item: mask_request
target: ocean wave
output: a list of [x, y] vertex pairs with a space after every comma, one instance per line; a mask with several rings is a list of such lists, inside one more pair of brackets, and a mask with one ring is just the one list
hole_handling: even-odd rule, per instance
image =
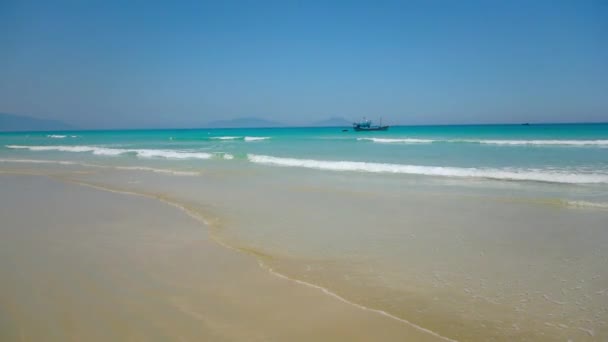
[[360, 141], [371, 141], [375, 143], [401, 143], [405, 144], [428, 143], [460, 143], [483, 144], [497, 145], [518, 146], [569, 146], [573, 147], [577, 146], [596, 147], [608, 147], [608, 140], [544, 140], [540, 139], [534, 140], [495, 140], [491, 139], [487, 140], [483, 139], [430, 139], [408, 138], [385, 138], [368, 137], [364, 138], [356, 138]]
[[17, 149], [27, 149], [33, 151], [49, 151], [72, 152], [91, 152], [97, 155], [117, 155], [129, 152], [131, 150], [123, 149], [109, 148], [90, 146], [71, 146], [65, 145], [43, 146], [16, 145], [15, 145], [7, 145], [6, 148]]
[[204, 152], [193, 152], [179, 151], [165, 150], [143, 149], [137, 149], [135, 150], [129, 150], [127, 151], [136, 153], [138, 157], [143, 157], [152, 158], [156, 157], [170, 159], [208, 159], [212, 158], [212, 154]]
[[248, 154], [248, 160], [254, 163], [287, 167], [296, 167], [335, 171], [352, 171], [376, 173], [387, 173], [468, 178], [481, 178], [499, 180], [530, 181], [573, 184], [587, 184], [608, 183], [608, 174], [584, 173], [575, 173], [555, 171], [516, 169], [470, 168], [410, 165], [346, 161], [327, 161], [308, 159], [285, 158], [263, 155]]
[[246, 136], [245, 135], [244, 140], [249, 142], [252, 141], [259, 141], [271, 139], [271, 137], [260, 137]]
[[218, 137], [211, 137], [208, 139], [217, 140], [223, 140], [228, 141], [239, 140], [243, 140], [247, 142], [258, 141], [266, 140], [271, 139], [271, 137], [267, 137], [249, 136], [220, 136]]
[[371, 141], [377, 143], [416, 143], [414, 144], [423, 143], [432, 143], [436, 141], [437, 140], [427, 139], [405, 138], [357, 138], [357, 140], [362, 141]]
[[608, 147], [608, 140], [463, 140], [464, 142], [468, 142], [484, 144], [509, 145], [539, 145], [562, 146], [604, 146]]
[[33, 151], [49, 151], [72, 152], [89, 152], [96, 155], [115, 156], [127, 153], [132, 153], [139, 157], [146, 158], [186, 159], [208, 159], [212, 158], [212, 154], [203, 152], [181, 151], [167, 150], [145, 149], [133, 149], [111, 148], [91, 146], [63, 146], [59, 145], [55, 146], [36, 146], [14, 145], [7, 145], [6, 147], [13, 149], [27, 149]]
[[242, 137], [236, 136], [221, 136], [217, 137], [210, 137], [210, 139], [217, 140], [233, 140], [242, 139]]
[[52, 134], [45, 136], [48, 138], [59, 139], [63, 139], [68, 137], [72, 138], [76, 138], [79, 136], [75, 135], [65, 135]]

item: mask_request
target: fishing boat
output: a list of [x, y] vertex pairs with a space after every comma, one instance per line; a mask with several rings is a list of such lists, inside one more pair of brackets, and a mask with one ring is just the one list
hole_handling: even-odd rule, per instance
[[388, 130], [389, 126], [385, 124], [383, 127], [381, 120], [379, 125], [373, 125], [371, 120], [366, 120], [364, 117], [362, 121], [353, 123], [353, 129], [356, 131], [384, 131]]

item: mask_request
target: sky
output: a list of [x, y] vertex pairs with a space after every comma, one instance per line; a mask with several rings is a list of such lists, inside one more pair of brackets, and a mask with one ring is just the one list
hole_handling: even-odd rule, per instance
[[445, 124], [608, 121], [608, 0], [465, 1], [437, 0], [413, 1], [189, 1], [24, 1], [0, 0], [0, 112], [61, 120], [81, 128], [133, 128], [196, 127], [210, 121], [253, 116], [295, 125], [337, 116], [352, 120], [367, 116], [391, 124]]

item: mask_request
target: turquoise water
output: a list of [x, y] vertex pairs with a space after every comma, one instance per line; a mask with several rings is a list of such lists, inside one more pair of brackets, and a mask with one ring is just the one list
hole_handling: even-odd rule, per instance
[[[29, 158], [54, 157], [89, 159], [92, 155], [103, 162], [116, 157], [125, 162], [136, 163], [143, 160], [174, 161], [173, 167], [205, 167], [204, 159], [243, 160], [267, 165], [315, 168], [325, 170], [412, 174], [451, 177], [463, 177], [541, 181], [561, 183], [608, 183], [608, 124], [556, 124], [542, 125], [415, 126], [392, 127], [388, 132], [342, 132], [342, 128], [209, 129], [183, 130], [82, 131], [41, 133], [7, 133], [0, 135], [0, 152], [3, 157]], [[374, 163], [370, 165], [359, 164], [351, 165], [336, 162], [351, 162]], [[446, 169], [430, 169], [434, 167], [441, 167]]]
[[213, 236], [225, 244], [257, 257], [262, 265], [282, 274], [324, 288], [355, 304], [379, 310], [456, 340], [606, 340], [608, 336], [608, 252], [608, 124], [506, 125], [390, 127], [388, 132], [343, 132], [341, 128], [298, 128], [33, 132], [0, 134], [0, 171], [44, 174], [130, 193], [153, 194], [196, 210], [209, 222]]

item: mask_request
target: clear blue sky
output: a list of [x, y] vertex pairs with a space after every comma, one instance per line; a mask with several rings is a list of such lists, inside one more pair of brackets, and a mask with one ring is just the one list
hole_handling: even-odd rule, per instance
[[383, 116], [386, 122], [397, 124], [608, 121], [608, 1], [539, 1], [446, 1], [194, 1], [190, 2], [154, 1], [0, 1], [0, 112], [59, 119], [85, 128], [195, 126], [211, 120], [253, 116], [294, 124], [340, 115], [348, 119]]

